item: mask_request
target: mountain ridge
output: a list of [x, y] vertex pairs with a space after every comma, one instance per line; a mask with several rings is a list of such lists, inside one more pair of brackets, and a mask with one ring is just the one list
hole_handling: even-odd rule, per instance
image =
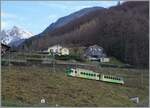
[[2, 30], [0, 33], [1, 38], [1, 42], [12, 47], [16, 47], [21, 44], [25, 40], [33, 36], [34, 35], [30, 32], [28, 32], [28, 31], [23, 29], [16, 26], [14, 26], [10, 29], [6, 30]]
[[[72, 21], [61, 28], [57, 28], [56, 30], [46, 32], [46, 33], [42, 32], [41, 34], [36, 37], [31, 38], [25, 41], [20, 47], [20, 49], [29, 50], [33, 50], [33, 51], [46, 49], [50, 46], [58, 43], [63, 45], [64, 44], [68, 46], [70, 45], [75, 46], [89, 46], [95, 44], [97, 44], [101, 46], [105, 49], [109, 56], [113, 56], [119, 59], [124, 62], [135, 65], [139, 66], [148, 66], [148, 63], [149, 64], [147, 60], [149, 57], [149, 35], [148, 37], [149, 32], [148, 27], [149, 29], [148, 21], [149, 23], [149, 6], [147, 1], [127, 1], [129, 2], [125, 2], [120, 5], [114, 6], [108, 9], [104, 9], [92, 12], [87, 15], [84, 15], [80, 18], [76, 18], [76, 20]], [[140, 53], [143, 52], [145, 53]]]

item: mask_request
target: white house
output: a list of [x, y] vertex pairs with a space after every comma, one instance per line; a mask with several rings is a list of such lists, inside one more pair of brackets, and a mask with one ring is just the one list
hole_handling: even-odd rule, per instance
[[52, 46], [48, 48], [48, 52], [51, 53], [58, 55], [69, 55], [69, 49], [61, 46], [59, 45], [56, 45]]
[[62, 46], [58, 45], [53, 45], [55, 46], [52, 46], [48, 48], [48, 52], [51, 53], [59, 54], [61, 51]]
[[69, 55], [69, 49], [67, 48], [61, 48], [61, 55]]
[[100, 62], [109, 62], [110, 60], [110, 59], [106, 57], [102, 57], [101, 59], [100, 57]]

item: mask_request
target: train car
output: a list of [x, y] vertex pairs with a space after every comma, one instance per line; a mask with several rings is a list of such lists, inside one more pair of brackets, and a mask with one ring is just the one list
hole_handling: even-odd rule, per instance
[[115, 76], [109, 75], [107, 75], [101, 74], [101, 79], [100, 80], [102, 81], [109, 82], [113, 83], [124, 84], [123, 78]]
[[98, 80], [101, 81], [115, 83], [120, 84], [124, 84], [123, 78], [115, 76], [107, 75], [102, 74], [94, 72], [94, 71], [84, 69], [78, 68], [67, 68], [66, 72], [67, 74], [67, 76], [78, 77], [88, 79]]
[[67, 75], [70, 76], [83, 78], [90, 79], [99, 80], [100, 78], [99, 79], [100, 75], [99, 77], [100, 74], [98, 73], [92, 72], [94, 71], [83, 69], [78, 68], [72, 69], [74, 68], [68, 68], [66, 71]]

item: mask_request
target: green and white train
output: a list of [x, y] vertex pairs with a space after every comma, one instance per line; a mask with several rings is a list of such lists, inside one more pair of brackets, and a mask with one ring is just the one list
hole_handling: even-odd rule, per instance
[[94, 72], [90, 70], [83, 69], [79, 68], [67, 68], [66, 70], [67, 76], [78, 77], [88, 79], [97, 80], [107, 82], [115, 83], [120, 84], [124, 84], [124, 82], [123, 78], [115, 76], [110, 75], [106, 75]]

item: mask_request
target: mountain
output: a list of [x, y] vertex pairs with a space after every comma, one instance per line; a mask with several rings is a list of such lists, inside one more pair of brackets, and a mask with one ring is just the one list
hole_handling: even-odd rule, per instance
[[[148, 61], [149, 55], [149, 2], [147, 1], [128, 1], [119, 5], [108, 8], [109, 9], [101, 8], [99, 9], [94, 7], [92, 8], [83, 9], [77, 12], [59, 19], [48, 27], [41, 33], [40, 34], [30, 38], [24, 42], [18, 47], [22, 50], [42, 50], [46, 49], [50, 46], [56, 44], [60, 44], [68, 46], [89, 46], [95, 44], [97, 44], [105, 49], [106, 53], [110, 56], [113, 56], [117, 58], [126, 63], [127, 63], [140, 67], [147, 67], [149, 63]], [[77, 17], [76, 13], [80, 13], [81, 15], [82, 16]], [[84, 14], [81, 14], [83, 10]], [[93, 10], [91, 11], [88, 10]], [[67, 19], [72, 19], [70, 20]]]
[[87, 8], [81, 9], [81, 10], [71, 14], [67, 16], [63, 17], [59, 19], [54, 23], [52, 23], [49, 27], [48, 26], [44, 32], [48, 32], [58, 28], [61, 27], [62, 27], [72, 21], [78, 19], [76, 18], [80, 18], [86, 15], [87, 15], [92, 12], [104, 9], [105, 8], [99, 7], [93, 7], [91, 8]]
[[16, 26], [15, 26], [11, 29], [7, 30], [3, 30], [0, 32], [1, 42], [8, 45], [13, 46], [15, 47], [19, 45], [23, 42], [24, 42], [24, 40], [29, 38], [33, 36], [33, 34], [29, 32], [19, 28]]

